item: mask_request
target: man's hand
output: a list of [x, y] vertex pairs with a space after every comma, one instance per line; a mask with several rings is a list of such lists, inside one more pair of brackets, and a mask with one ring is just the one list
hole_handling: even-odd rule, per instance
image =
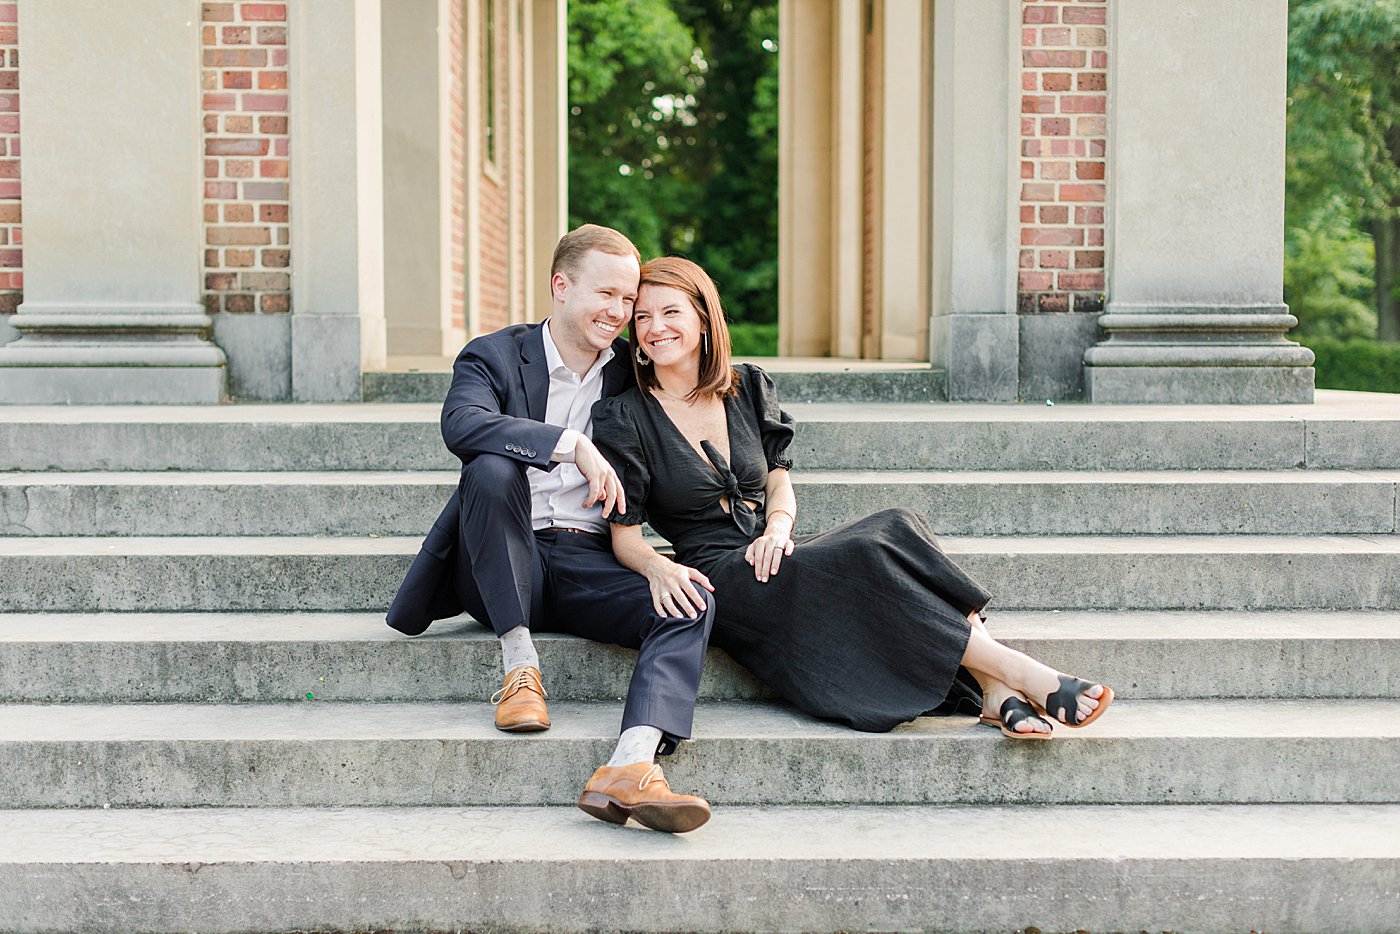
[[766, 583], [770, 576], [777, 574], [783, 557], [792, 554], [795, 544], [788, 534], [780, 531], [768, 531], [749, 544], [744, 559], [754, 567], [757, 581]]
[[658, 555], [656, 560], [647, 568], [646, 576], [650, 586], [654, 608], [659, 615], [673, 617], [684, 616], [695, 620], [705, 608], [704, 600], [694, 585], [698, 584], [713, 593], [714, 587], [703, 573]]
[[579, 435], [574, 450], [574, 464], [589, 483], [589, 492], [581, 506], [587, 508], [598, 502], [602, 503], [603, 517], [611, 516], [615, 505], [618, 515], [626, 515], [625, 495], [619, 478], [611, 465], [587, 436]]

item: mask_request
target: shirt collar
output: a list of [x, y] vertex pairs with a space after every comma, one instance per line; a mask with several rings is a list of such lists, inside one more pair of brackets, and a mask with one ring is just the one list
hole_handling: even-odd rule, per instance
[[[561, 370], [569, 371], [560, 354], [550, 332], [550, 319], [547, 318], [542, 326], [542, 334], [546, 360], [548, 371], [553, 375]], [[616, 354], [611, 345], [600, 352], [595, 363], [581, 379], [579, 383], [586, 382], [601, 370]]]

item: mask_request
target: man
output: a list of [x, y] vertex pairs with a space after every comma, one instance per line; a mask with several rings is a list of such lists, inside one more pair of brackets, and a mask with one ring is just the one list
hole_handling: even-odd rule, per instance
[[541, 325], [515, 325], [471, 341], [458, 356], [440, 422], [446, 446], [464, 463], [458, 490], [432, 528], [388, 612], [388, 625], [411, 635], [423, 632], [432, 621], [467, 611], [497, 633], [503, 650], [504, 685], [493, 697], [496, 727], [509, 732], [540, 731], [550, 726], [538, 658], [530, 636], [535, 630], [564, 632], [639, 649], [615, 754], [588, 781], [578, 805], [600, 819], [623, 824], [629, 815], [652, 828], [682, 833], [702, 825], [711, 813], [704, 799], [671, 792], [655, 760], [689, 736], [700, 676], [713, 618], [713, 598], [707, 593], [683, 616], [664, 616], [654, 605], [647, 581], [615, 561], [604, 516], [627, 507], [619, 477], [590, 440], [591, 408], [598, 399], [622, 392], [634, 381], [622, 331], [628, 324], [639, 283], [639, 252], [625, 236], [609, 228], [586, 224], [561, 238], [551, 265], [552, 315]]

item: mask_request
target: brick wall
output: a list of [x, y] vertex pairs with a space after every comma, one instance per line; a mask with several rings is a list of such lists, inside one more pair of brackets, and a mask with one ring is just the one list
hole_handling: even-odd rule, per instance
[[1105, 287], [1104, 249], [1107, 52], [1105, 0], [1025, 0], [1022, 5], [1022, 77], [1020, 237], [1018, 307], [1021, 312], [1102, 311]]
[[21, 150], [19, 134], [20, 105], [17, 24], [17, 0], [0, 0], [0, 313], [13, 313], [22, 299], [23, 278], [22, 267], [22, 250], [20, 160]]
[[235, 2], [202, 2], [202, 67], [204, 168], [204, 302], [209, 313], [287, 313], [290, 309], [288, 81], [286, 3]]

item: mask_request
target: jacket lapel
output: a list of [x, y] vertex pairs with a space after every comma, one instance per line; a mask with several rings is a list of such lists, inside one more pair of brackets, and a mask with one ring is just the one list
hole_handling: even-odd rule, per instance
[[525, 392], [528, 418], [542, 423], [545, 419], [549, 387], [549, 378], [543, 340], [542, 325], [537, 325], [525, 333], [521, 342], [521, 358], [520, 375]]
[[619, 394], [629, 388], [633, 381], [631, 363], [628, 352], [628, 341], [620, 339], [613, 344], [614, 356], [604, 368], [603, 377], [604, 382], [602, 396], [606, 398]]

